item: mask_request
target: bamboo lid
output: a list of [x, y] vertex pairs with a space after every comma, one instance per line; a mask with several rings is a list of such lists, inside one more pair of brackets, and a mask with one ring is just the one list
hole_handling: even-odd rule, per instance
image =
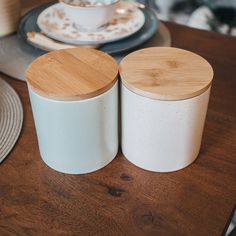
[[128, 89], [140, 95], [154, 99], [165, 100], [179, 100], [191, 98], [200, 95], [210, 87], [213, 77], [213, 70], [210, 64], [202, 57], [194, 53], [182, 49], [167, 47], [151, 47], [153, 48], [148, 48], [137, 51], [130, 54], [123, 59], [120, 64], [119, 70], [122, 82]]
[[112, 57], [105, 53], [94, 49], [82, 48], [73, 48], [71, 49], [67, 49], [55, 51], [46, 54], [33, 61], [26, 71], [26, 79], [29, 87], [34, 91], [40, 95], [46, 97], [58, 100], [80, 100], [94, 97], [103, 93], [111, 88], [116, 83], [118, 72], [118, 65]]

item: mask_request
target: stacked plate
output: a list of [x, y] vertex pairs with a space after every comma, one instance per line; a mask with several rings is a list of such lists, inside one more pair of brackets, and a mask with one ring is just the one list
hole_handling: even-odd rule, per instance
[[13, 32], [15, 32], [19, 18], [20, 18], [20, 4], [19, 0], [14, 0], [8, 1], [10, 0], [0, 0], [0, 37], [3, 36], [7, 35]]
[[154, 12], [148, 8], [142, 7], [137, 7], [136, 3], [132, 3], [125, 1], [120, 1], [120, 2], [112, 19], [104, 28], [98, 31], [82, 31], [75, 26], [75, 22], [70, 21], [65, 12], [62, 3], [55, 2], [41, 6], [32, 10], [23, 17], [19, 25], [18, 32], [23, 39], [28, 43], [36, 47], [45, 51], [50, 51], [64, 48], [75, 47], [90, 47], [97, 48], [108, 53], [119, 53], [131, 49], [140, 45], [152, 37], [157, 30], [158, 22]]

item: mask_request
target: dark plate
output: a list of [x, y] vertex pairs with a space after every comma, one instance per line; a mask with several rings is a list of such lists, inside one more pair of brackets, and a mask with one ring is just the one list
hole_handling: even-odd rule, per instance
[[[139, 46], [145, 42], [153, 36], [157, 30], [158, 25], [158, 21], [154, 13], [151, 9], [145, 8], [140, 10], [144, 11], [143, 12], [145, 16], [145, 22], [143, 26], [139, 31], [134, 34], [133, 35], [121, 40], [115, 42], [107, 43], [98, 48], [98, 49], [107, 53], [113, 54], [122, 52], [135, 48]], [[43, 10], [52, 5], [56, 3], [54, 0], [53, 2], [46, 4], [44, 4], [30, 11], [25, 15], [21, 18], [18, 28], [18, 33], [22, 39], [26, 42], [27, 42], [27, 33], [30, 32], [41, 32], [36, 22], [39, 15]]]

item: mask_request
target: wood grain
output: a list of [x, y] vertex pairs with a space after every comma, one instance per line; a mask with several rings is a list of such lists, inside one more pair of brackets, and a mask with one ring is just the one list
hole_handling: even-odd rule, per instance
[[213, 70], [209, 63], [202, 57], [194, 53], [182, 49], [166, 47], [150, 47], [152, 48], [141, 49], [126, 56], [120, 63], [119, 70], [122, 82], [128, 89], [140, 95], [154, 99], [165, 100], [178, 100], [191, 98], [199, 95], [206, 91], [212, 83], [213, 75]]
[[20, 1], [18, 0], [11, 0], [13, 1], [5, 0], [1, 0], [0, 3], [0, 37], [7, 35], [16, 31], [18, 21], [20, 17]]
[[[24, 105], [24, 126], [19, 140], [16, 146], [9, 156], [0, 166], [0, 236], [42, 236], [46, 235], [61, 236], [94, 235], [126, 235], [130, 236], [145, 235], [171, 235], [192, 235], [197, 236], [222, 235], [236, 201], [236, 104], [236, 78], [236, 39], [214, 33], [196, 30], [174, 24], [168, 23], [167, 25], [171, 31], [174, 46], [193, 51], [206, 58], [214, 68], [215, 74], [200, 156], [190, 167], [174, 173], [162, 174], [144, 171], [132, 165], [119, 153], [113, 162], [102, 170], [91, 174], [78, 176], [61, 174], [52, 170], [44, 165], [40, 158], [31, 109], [28, 96], [26, 84], [7, 77], [5, 78], [18, 92]], [[143, 46], [146, 47], [155, 45], [156, 38], [154, 37]]]
[[26, 72], [26, 79], [29, 86], [37, 93], [45, 97], [61, 100], [79, 100], [93, 97], [102, 94], [113, 86], [117, 79], [118, 71], [118, 65], [112, 57], [105, 53], [94, 49], [82, 48], [74, 48], [70, 49], [64, 49], [48, 53], [38, 58], [30, 64]]

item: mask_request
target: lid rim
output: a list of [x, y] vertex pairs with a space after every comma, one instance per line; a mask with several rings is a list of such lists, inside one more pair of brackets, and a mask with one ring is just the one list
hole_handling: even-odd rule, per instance
[[64, 102], [67, 103], [68, 101], [68, 103], [72, 102], [70, 103], [77, 102], [85, 102], [90, 100], [95, 99], [98, 97], [102, 96], [111, 90], [115, 86], [118, 81], [119, 80], [116, 80], [109, 89], [108, 89], [104, 91], [99, 94], [97, 94], [94, 96], [81, 99], [75, 96], [76, 97], [71, 97], [67, 99], [61, 99], [60, 97], [58, 98], [54, 97], [44, 96], [44, 94], [41, 94], [36, 91], [35, 90], [31, 88], [31, 87], [27, 82], [28, 89], [34, 93], [38, 96], [42, 97], [44, 99], [55, 102], [64, 103]]
[[201, 95], [205, 92], [212, 86], [212, 82], [206, 87], [202, 90], [198, 90], [202, 92], [200, 92], [189, 97], [177, 98], [173, 98], [175, 97], [168, 98], [168, 96], [167, 96], [164, 98], [165, 95], [163, 95], [163, 97], [152, 96], [152, 94], [147, 92], [146, 95], [145, 95], [141, 89], [139, 93], [139, 91], [135, 89], [130, 89], [130, 87], [124, 82], [123, 81], [121, 77], [121, 81], [122, 85], [126, 87], [126, 89], [135, 94], [142, 97], [154, 100], [161, 101], [179, 101], [191, 99], [197, 97]]

